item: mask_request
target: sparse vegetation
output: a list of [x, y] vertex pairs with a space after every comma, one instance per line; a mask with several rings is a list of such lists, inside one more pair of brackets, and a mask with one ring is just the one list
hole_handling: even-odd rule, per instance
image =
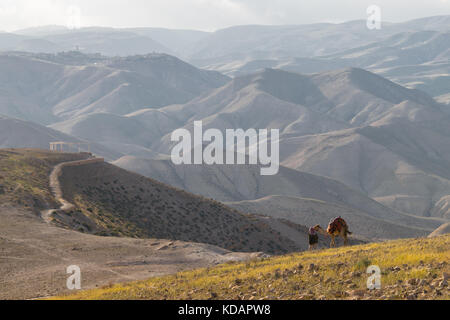
[[217, 202], [200, 196], [196, 196], [145, 177], [124, 170], [106, 163], [100, 163], [81, 167], [69, 167], [65, 168], [60, 178], [64, 196], [79, 209], [83, 216], [88, 218], [97, 228], [84, 228], [84, 232], [90, 232], [100, 235], [108, 235], [141, 238], [153, 238], [188, 241], [212, 244], [234, 251], [252, 252], [257, 251], [280, 254], [300, 250], [292, 241], [284, 237], [264, 223], [254, 217], [240, 213]]
[[[298, 253], [278, 257], [258, 259], [242, 263], [227, 263], [216, 267], [183, 272], [170, 276], [153, 278], [143, 281], [117, 285], [81, 292], [72, 296], [58, 297], [58, 299], [224, 299], [383, 299], [450, 299], [450, 294], [447, 279], [450, 269], [450, 235], [434, 238], [401, 240], [310, 252]], [[379, 266], [382, 271], [381, 280], [382, 286], [381, 290], [368, 290], [366, 284], [367, 280], [366, 267], [369, 263]]]
[[371, 265], [371, 261], [366, 257], [359, 259], [355, 266], [356, 269], [359, 270], [366, 270], [367, 267]]
[[[76, 209], [69, 212], [57, 212], [48, 220], [58, 226], [83, 232], [99, 235], [140, 238], [153, 238], [188, 241], [212, 244], [234, 251], [252, 252], [257, 251], [280, 254], [300, 250], [298, 246], [290, 240], [282, 236], [262, 221], [229, 208], [215, 201], [191, 194], [105, 163], [63, 168], [60, 180], [64, 198], [75, 205]], [[49, 175], [55, 164], [82, 159], [86, 156], [78, 154], [51, 153], [43, 150], [5, 149], [0, 152], [0, 185], [3, 192], [0, 196], [4, 200], [33, 210], [39, 215], [41, 210], [59, 206], [51, 192], [49, 185]]]
[[4, 201], [8, 201], [31, 208], [35, 210], [46, 208], [48, 206], [56, 205], [53, 197], [49, 188], [49, 174], [54, 164], [62, 162], [82, 159], [82, 155], [76, 154], [72, 154], [50, 153], [42, 150], [30, 149], [2, 149], [0, 152], [0, 192], [0, 199]]

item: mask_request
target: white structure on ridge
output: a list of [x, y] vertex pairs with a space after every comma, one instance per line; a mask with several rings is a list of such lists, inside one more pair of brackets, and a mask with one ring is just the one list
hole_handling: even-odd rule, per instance
[[56, 152], [65, 152], [64, 149], [65, 146], [68, 147], [68, 152], [72, 151], [72, 149], [78, 150], [78, 152], [82, 152], [82, 149], [90, 153], [90, 143], [86, 142], [67, 142], [59, 141], [57, 142], [50, 142], [50, 150]]

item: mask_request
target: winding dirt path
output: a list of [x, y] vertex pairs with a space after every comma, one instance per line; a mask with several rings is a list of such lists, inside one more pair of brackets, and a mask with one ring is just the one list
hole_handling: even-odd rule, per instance
[[68, 211], [72, 210], [75, 206], [65, 199], [63, 198], [63, 194], [59, 178], [61, 176], [63, 168], [73, 166], [78, 166], [90, 164], [95, 163], [100, 163], [104, 162], [104, 158], [89, 158], [89, 159], [73, 161], [63, 162], [55, 166], [50, 174], [49, 179], [49, 184], [51, 191], [55, 198], [60, 204], [60, 207], [41, 211], [41, 217], [45, 222], [50, 223], [52, 220], [52, 216], [54, 212], [62, 210], [63, 211]]

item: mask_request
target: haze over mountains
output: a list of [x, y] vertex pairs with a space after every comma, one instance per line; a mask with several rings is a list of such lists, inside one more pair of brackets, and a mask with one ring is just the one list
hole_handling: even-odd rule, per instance
[[[0, 148], [15, 148], [19, 147], [26, 148], [32, 148], [49, 149], [49, 142], [61, 141], [77, 143], [84, 143], [86, 141], [63, 133], [32, 122], [0, 116]], [[91, 143], [91, 149], [94, 153], [103, 155], [106, 159], [116, 159], [124, 154], [109, 149], [102, 145], [95, 143]], [[77, 148], [67, 149], [66, 147], [65, 151], [77, 152]], [[84, 145], [81, 150], [87, 151], [87, 149]]]
[[265, 68], [279, 68], [302, 73], [320, 72], [349, 67], [358, 67], [370, 70], [399, 83], [424, 90], [436, 97], [445, 94], [445, 89], [449, 83], [448, 72], [450, 16], [437, 16], [398, 23], [383, 22], [382, 30], [368, 30], [365, 19], [337, 24], [323, 23], [304, 25], [270, 26], [237, 26], [210, 32], [190, 30], [175, 30], [160, 28], [130, 28], [126, 29], [99, 27], [90, 27], [72, 30], [62, 26], [50, 26], [24, 29], [11, 33], [0, 33], [0, 51], [19, 51], [56, 53], [62, 51], [79, 50], [85, 53], [99, 53], [109, 56], [123, 56], [159, 52], [175, 55], [199, 67], [216, 70], [229, 75], [241, 75], [255, 72]]
[[[73, 65], [55, 61], [49, 61], [48, 55], [38, 56], [23, 54], [0, 54], [0, 82], [2, 90], [0, 114], [47, 124], [79, 115], [96, 112], [109, 112], [119, 114], [126, 114], [147, 107], [160, 107], [168, 104], [186, 102], [204, 91], [224, 84], [228, 78], [216, 72], [200, 70], [174, 57], [162, 54], [151, 54], [143, 56], [122, 58], [108, 59], [86, 65], [81, 60], [81, 65]], [[69, 61], [74, 63], [75, 57]]]
[[[123, 28], [91, 27], [71, 30], [63, 26], [48, 26], [18, 30], [12, 33], [4, 33], [0, 48], [4, 51], [54, 52], [73, 50], [77, 45], [81, 51], [89, 53], [101, 53], [107, 55], [123, 55], [144, 54], [154, 51], [177, 55], [186, 60], [193, 61], [218, 60], [237, 60], [236, 55], [250, 60], [289, 57], [300, 57], [321, 56], [334, 53], [374, 42], [378, 42], [394, 35], [426, 31], [434, 31], [442, 33], [448, 32], [450, 27], [450, 20], [448, 16], [438, 16], [397, 23], [384, 22], [381, 30], [372, 31], [367, 28], [365, 19], [336, 24], [328, 23], [322, 23], [302, 25], [261, 26], [257, 25], [237, 26], [210, 32], [190, 30], [175, 30], [160, 28]], [[46, 42], [55, 47], [56, 51], [45, 51], [32, 48], [28, 50], [21, 50], [22, 43], [32, 40]], [[132, 40], [138, 38], [134, 46]], [[120, 54], [124, 50], [129, 50], [124, 54]]]
[[[93, 143], [93, 152], [121, 167], [193, 193], [225, 202], [241, 211], [289, 220], [300, 225], [325, 224], [335, 215], [345, 216], [356, 229], [355, 234], [368, 239], [382, 239], [426, 235], [450, 219], [450, 75], [450, 17], [442, 16], [395, 24], [384, 24], [381, 30], [369, 31], [364, 21], [293, 26], [238, 26], [210, 33], [193, 31], [148, 28], [116, 29], [94, 27], [71, 31], [58, 26], [23, 30], [0, 36], [0, 79], [0, 147], [47, 147], [49, 142], [58, 140]], [[193, 129], [193, 121], [202, 120], [204, 129], [263, 128], [280, 129], [280, 173], [272, 177], [261, 177], [257, 166], [175, 166], [168, 160], [173, 144], [170, 140], [171, 131], [180, 128]], [[82, 193], [81, 182], [74, 189]]]
[[[281, 132], [280, 149], [281, 163], [288, 167], [335, 179], [396, 210], [421, 216], [431, 216], [448, 219], [447, 197], [450, 191], [448, 181], [449, 147], [448, 115], [441, 110], [441, 106], [423, 92], [407, 89], [361, 69], [350, 69], [307, 76], [269, 69], [255, 75], [239, 77], [222, 87], [193, 100], [187, 104], [170, 106], [160, 109], [165, 115], [179, 122], [187, 119], [185, 128], [192, 130], [192, 121], [201, 119], [205, 128], [279, 128]], [[206, 182], [194, 179], [190, 187], [208, 185], [202, 190], [189, 189], [185, 182], [188, 178], [185, 172], [171, 179], [164, 175], [159, 174], [160, 170], [174, 171], [157, 164], [142, 168], [138, 159], [126, 159], [116, 162], [128, 169], [137, 170], [144, 174], [207, 196], [217, 196]], [[171, 144], [168, 133], [152, 149], [161, 153], [169, 153]], [[250, 182], [241, 189], [246, 190], [246, 200], [258, 199], [250, 196], [259, 186]], [[294, 196], [276, 184], [272, 195]], [[207, 180], [220, 181], [220, 174], [216, 172]], [[199, 177], [212, 175], [209, 171], [192, 175]], [[237, 175], [247, 177], [245, 170]], [[243, 200], [235, 197], [232, 201]], [[216, 182], [221, 187], [224, 182]], [[259, 194], [264, 197], [270, 194]], [[225, 197], [219, 200], [230, 200]]]
[[223, 202], [243, 212], [264, 214], [268, 216], [290, 220], [301, 225], [310, 225], [316, 223], [326, 224], [340, 212], [354, 227], [358, 236], [369, 239], [395, 238], [401, 234], [406, 235], [425, 235], [436, 226], [441, 225], [442, 219], [423, 219], [397, 212], [374, 201], [362, 193], [356, 191], [335, 180], [313, 175], [282, 167], [276, 176], [260, 176], [258, 166], [246, 165], [214, 165], [210, 166], [200, 165], [175, 165], [169, 160], [156, 160], [137, 158], [127, 156], [114, 162], [116, 166], [131, 170], [165, 183], [188, 191], [197, 194]]

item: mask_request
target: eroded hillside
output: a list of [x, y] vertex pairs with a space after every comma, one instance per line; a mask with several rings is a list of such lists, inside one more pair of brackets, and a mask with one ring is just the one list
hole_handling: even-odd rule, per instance
[[[303, 245], [283, 236], [276, 228], [272, 228], [259, 217], [243, 214], [218, 202], [197, 196], [103, 162], [64, 167], [58, 179], [62, 188], [63, 198], [75, 205], [69, 209], [53, 211], [49, 219], [51, 223], [64, 228], [97, 235], [142, 238], [154, 238], [197, 242], [215, 245], [232, 251], [281, 253], [305, 249]], [[0, 188], [2, 200], [17, 207], [33, 211], [39, 218], [47, 209], [57, 209], [60, 205], [50, 189], [49, 175], [56, 164], [89, 158], [90, 154], [78, 154], [56, 153], [41, 150], [25, 149], [5, 149], [0, 152]]]
[[58, 206], [57, 205], [49, 187], [49, 175], [54, 165], [62, 162], [80, 160], [87, 158], [87, 154], [52, 153], [41, 150], [32, 149], [0, 149], [0, 199], [2, 203], [12, 203], [33, 210], [37, 215], [41, 209]]
[[80, 212], [68, 213], [69, 217], [62, 213], [56, 218], [61, 222], [69, 226], [76, 222], [80, 214], [89, 218], [93, 225], [85, 225], [83, 231], [119, 236], [123, 235], [137, 237], [148, 237], [198, 242], [212, 244], [231, 250], [240, 251], [263, 251], [271, 253], [291, 251], [297, 248], [294, 243], [285, 238], [255, 217], [245, 215], [218, 202], [194, 195], [168, 186], [151, 179], [127, 171], [106, 163], [99, 163], [80, 167], [71, 167], [65, 168], [60, 179], [61, 180], [64, 197], [77, 206]]
[[[34, 149], [0, 149], [0, 299], [22, 299], [42, 297], [67, 292], [66, 282], [67, 278], [66, 268], [71, 265], [79, 265], [83, 273], [83, 288], [89, 289], [110, 283], [145, 279], [151, 276], [169, 274], [182, 270], [208, 266], [229, 261], [245, 260], [261, 255], [252, 251], [282, 252], [304, 249], [292, 240], [280, 236], [275, 228], [255, 217], [246, 216], [215, 202], [191, 195], [106, 164], [92, 165], [86, 162], [76, 170], [64, 172], [70, 167], [64, 167], [62, 181], [69, 176], [64, 195], [81, 207], [67, 211], [62, 210], [50, 187], [49, 175], [58, 164], [88, 159], [90, 154], [55, 153]], [[119, 187], [114, 192], [108, 188], [109, 182], [114, 177]], [[246, 252], [227, 251], [226, 246], [237, 250], [242, 247]], [[43, 212], [53, 212], [45, 220]], [[107, 195], [113, 193], [113, 202]], [[192, 242], [179, 240], [191, 238]], [[194, 219], [198, 229], [192, 226]]]

